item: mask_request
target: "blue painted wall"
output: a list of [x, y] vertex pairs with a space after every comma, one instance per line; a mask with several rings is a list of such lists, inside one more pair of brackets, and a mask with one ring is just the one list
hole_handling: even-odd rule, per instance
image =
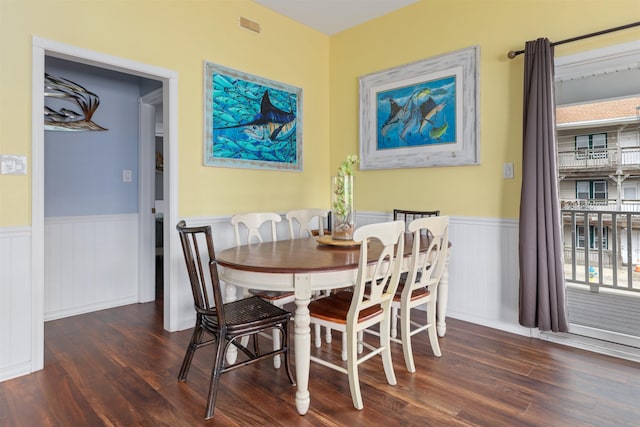
[[[46, 57], [45, 69], [48, 74], [73, 81], [99, 96], [100, 104], [91, 121], [109, 130], [72, 132], [66, 131], [45, 131], [45, 217], [98, 215], [137, 213], [138, 209], [138, 97], [160, 86], [160, 82], [54, 58]], [[60, 106], [79, 112], [79, 107], [74, 103], [46, 98], [44, 102], [58, 110]], [[123, 170], [132, 170], [132, 182], [123, 182]]]

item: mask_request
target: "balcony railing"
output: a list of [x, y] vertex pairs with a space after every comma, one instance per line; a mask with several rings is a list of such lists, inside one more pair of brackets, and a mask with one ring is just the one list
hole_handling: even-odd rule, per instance
[[561, 199], [560, 203], [563, 210], [584, 210], [595, 211], [599, 210], [606, 211], [640, 212], [640, 200], [630, 199], [621, 200], [615, 199]]
[[640, 163], [640, 146], [627, 147], [597, 148], [590, 149], [558, 150], [558, 165], [559, 169], [578, 169], [601, 168], [624, 168], [627, 166], [637, 168]]
[[565, 240], [564, 245], [565, 281], [589, 285], [591, 292], [598, 292], [600, 288], [607, 288], [640, 293], [640, 269], [635, 266], [640, 265], [640, 213], [592, 209], [592, 205], [590, 209], [561, 209]]

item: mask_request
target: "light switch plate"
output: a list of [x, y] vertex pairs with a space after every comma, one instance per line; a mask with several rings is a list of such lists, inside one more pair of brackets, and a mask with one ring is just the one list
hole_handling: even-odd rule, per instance
[[512, 179], [514, 178], [514, 174], [513, 163], [504, 163], [503, 166], [503, 177], [506, 179]]
[[25, 155], [0, 155], [0, 174], [9, 175], [27, 175], [27, 161]]

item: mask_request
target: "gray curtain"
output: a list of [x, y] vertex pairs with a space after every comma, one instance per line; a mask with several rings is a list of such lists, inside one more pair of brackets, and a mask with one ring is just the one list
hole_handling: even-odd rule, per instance
[[547, 38], [526, 42], [525, 56], [523, 122], [523, 161], [519, 232], [520, 280], [519, 309], [519, 321], [522, 326], [538, 328], [543, 331], [568, 332], [568, 325], [566, 297], [564, 281], [560, 208], [559, 210], [556, 151], [553, 48]]

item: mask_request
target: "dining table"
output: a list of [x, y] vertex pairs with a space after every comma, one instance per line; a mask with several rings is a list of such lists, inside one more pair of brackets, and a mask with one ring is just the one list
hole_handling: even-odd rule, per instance
[[[313, 236], [308, 238], [272, 241], [232, 247], [218, 253], [216, 259], [219, 269], [220, 278], [232, 291], [225, 291], [225, 297], [229, 302], [235, 298], [235, 287], [274, 291], [293, 291], [295, 295], [294, 330], [294, 345], [295, 367], [297, 387], [295, 399], [296, 408], [299, 414], [303, 415], [307, 413], [310, 403], [309, 379], [311, 344], [310, 316], [308, 307], [313, 295], [320, 291], [352, 286], [356, 279], [360, 252], [358, 243], [350, 241], [339, 241], [324, 237]], [[448, 271], [446, 267], [438, 288], [437, 305], [437, 328], [439, 336], [444, 336], [446, 329], [445, 319], [448, 289]], [[413, 241], [413, 234], [405, 233], [404, 259], [402, 265], [402, 271], [408, 271]], [[382, 247], [378, 241], [369, 242], [369, 257], [372, 264], [378, 257]], [[424, 235], [421, 239], [421, 250], [426, 250], [428, 243], [428, 237]]]

